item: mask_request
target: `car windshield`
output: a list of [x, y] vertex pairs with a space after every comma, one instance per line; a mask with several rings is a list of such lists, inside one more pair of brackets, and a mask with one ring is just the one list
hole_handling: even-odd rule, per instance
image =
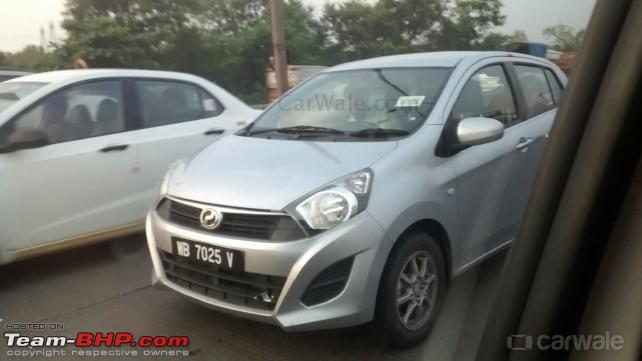
[[406, 135], [418, 128], [426, 120], [450, 73], [450, 68], [436, 68], [406, 68], [370, 69], [324, 73], [313, 78], [283, 97], [265, 112], [245, 134], [255, 135], [273, 132], [330, 134], [334, 137], [341, 135], [359, 137], [365, 135], [380, 137], [396, 137]]
[[32, 93], [38, 89], [45, 85], [45, 83], [25, 82], [5, 82], [0, 84], [0, 113], [16, 102]]

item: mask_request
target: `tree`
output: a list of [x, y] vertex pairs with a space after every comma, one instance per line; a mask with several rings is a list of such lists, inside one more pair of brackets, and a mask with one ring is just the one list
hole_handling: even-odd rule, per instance
[[[251, 103], [265, 103], [266, 91], [265, 84], [266, 70], [270, 65], [269, 60], [272, 55], [271, 30], [269, 20], [269, 13], [266, 9], [251, 22], [246, 22], [243, 28], [238, 28], [228, 24], [222, 29], [213, 26], [208, 36], [208, 43], [219, 48], [216, 57], [216, 80], [227, 89], [241, 95], [243, 99]], [[324, 35], [320, 23], [313, 17], [313, 8], [304, 6], [300, 0], [290, 0], [285, 5], [285, 19], [284, 28], [288, 42], [288, 63], [293, 64], [305, 64], [312, 65], [325, 63], [321, 46], [324, 42]]]
[[524, 30], [516, 30], [510, 35], [508, 40], [511, 42], [521, 42], [526, 43], [524, 42], [529, 42], [528, 36]]
[[266, 7], [265, 1], [259, 0], [203, 0], [202, 4], [202, 12], [194, 16], [201, 26], [224, 35], [230, 36], [238, 34], [251, 27], [266, 17]]
[[34, 45], [28, 45], [18, 52], [12, 53], [4, 53], [0, 52], [0, 66], [4, 66], [22, 70], [35, 71], [42, 71], [49, 70], [54, 68], [50, 54], [46, 53], [42, 48]]
[[391, 0], [381, 0], [372, 4], [359, 0], [350, 0], [340, 4], [326, 4], [323, 10], [322, 22], [327, 35], [326, 54], [331, 63], [337, 63], [361, 58], [414, 51], [421, 49], [428, 50], [438, 32], [438, 24], [441, 20], [441, 0], [410, 0], [406, 2]]
[[379, 0], [373, 4], [358, 0], [350, 0], [340, 4], [327, 4], [324, 8], [322, 21], [327, 33], [329, 43], [326, 46], [330, 54], [336, 54], [332, 62], [336, 62], [381, 55], [421, 51], [478, 49], [484, 46], [484, 38], [495, 35], [490, 32], [495, 27], [503, 24], [506, 18], [501, 14], [502, 0]]
[[118, 0], [112, 1], [90, 0], [67, 0], [65, 18], [62, 24], [68, 35], [64, 43], [58, 46], [55, 53], [60, 66], [67, 66], [76, 58], [83, 58], [93, 67], [113, 67], [158, 68], [163, 64], [160, 59], [182, 33], [191, 29], [190, 14], [197, 13], [200, 2], [193, 0], [174, 1], [170, 0]]
[[576, 32], [571, 26], [561, 24], [545, 28], [543, 31], [543, 35], [551, 41], [552, 48], [559, 51], [576, 51], [580, 49], [584, 37], [585, 31], [583, 29]]
[[509, 43], [524, 43], [529, 41], [526, 33], [522, 30], [515, 30], [512, 34], [508, 35], [499, 33], [490, 33], [484, 37], [484, 38], [477, 46], [479, 50], [503, 50], [505, 45]]
[[495, 27], [503, 25], [505, 21], [505, 16], [501, 14], [501, 9], [503, 5], [501, 0], [448, 0], [444, 6], [446, 10], [443, 17], [443, 21], [441, 25], [441, 35], [436, 45], [441, 50], [465, 50], [469, 49], [478, 50], [483, 46], [485, 36], [492, 35], [490, 31]]
[[[306, 6], [299, 0], [290, 0], [285, 5], [285, 18], [284, 23], [285, 35], [287, 40], [288, 56], [288, 62], [292, 64], [321, 65], [326, 64], [322, 47], [326, 40], [326, 35], [323, 27], [320, 21], [315, 18], [314, 13], [314, 9], [310, 6]], [[268, 45], [271, 50], [271, 41]]]
[[[193, 73], [214, 81], [249, 102], [263, 102], [265, 98], [265, 71], [270, 66], [269, 59], [272, 55], [269, 15], [265, 0], [67, 0], [63, 25], [68, 37], [55, 47], [54, 56], [57, 67], [69, 67], [74, 59], [83, 58], [92, 67], [118, 67], [174, 70]], [[326, 4], [320, 18], [315, 17], [312, 8], [303, 4], [301, 0], [288, 0], [285, 5], [285, 28], [289, 64], [330, 65], [356, 59], [399, 53], [454, 49], [458, 50], [492, 48], [510, 37], [492, 32], [493, 27], [503, 24], [500, 0], [378, 0], [372, 3], [361, 0], [351, 0], [338, 4]]]
[[[64, 42], [56, 48], [55, 57], [59, 67], [68, 67], [75, 58], [84, 58], [91, 67], [117, 67], [174, 70], [197, 74], [218, 83], [232, 92], [251, 102], [263, 102], [265, 98], [265, 72], [271, 52], [271, 43], [269, 17], [265, 0], [127, 0], [67, 0], [66, 17], [62, 24], [68, 35]], [[292, 63], [319, 64], [324, 63], [322, 47], [325, 35], [319, 22], [314, 18], [312, 8], [304, 6], [300, 0], [291, 0], [286, 3], [285, 31], [289, 41], [288, 54]]]

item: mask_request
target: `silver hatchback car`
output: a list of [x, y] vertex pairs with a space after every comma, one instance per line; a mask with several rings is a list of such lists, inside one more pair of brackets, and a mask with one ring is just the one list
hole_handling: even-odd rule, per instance
[[274, 103], [252, 125], [205, 148], [193, 158], [173, 164], [161, 184], [159, 196], [147, 218], [146, 231], [154, 268], [155, 282], [222, 311], [278, 325], [286, 330], [312, 330], [350, 326], [378, 319], [394, 346], [413, 346], [426, 337], [438, 313], [449, 279], [508, 245], [516, 233], [566, 79], [558, 67], [541, 58], [502, 52], [442, 52], [382, 57], [338, 65], [301, 84]]

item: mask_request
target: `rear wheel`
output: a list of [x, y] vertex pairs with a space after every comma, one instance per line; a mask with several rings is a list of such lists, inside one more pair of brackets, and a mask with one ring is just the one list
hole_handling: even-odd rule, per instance
[[377, 318], [385, 333], [388, 341], [393, 347], [402, 348], [412, 347], [422, 342], [428, 335], [433, 326], [444, 297], [446, 287], [446, 276], [445, 265], [440, 248], [432, 238], [424, 233], [416, 232], [408, 235], [399, 240], [400, 244], [392, 252], [386, 264], [379, 289], [378, 310]]

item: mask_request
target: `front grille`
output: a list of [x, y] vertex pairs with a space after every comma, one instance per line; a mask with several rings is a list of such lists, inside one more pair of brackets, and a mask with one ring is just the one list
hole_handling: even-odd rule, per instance
[[173, 223], [200, 231], [234, 237], [275, 241], [288, 241], [305, 238], [305, 234], [299, 225], [289, 216], [281, 214], [252, 214], [228, 212], [223, 212], [223, 221], [215, 230], [209, 230], [202, 227], [200, 223], [200, 215], [202, 208], [179, 202], [172, 199], [165, 198], [159, 205], [157, 209], [158, 214], [163, 218]]
[[[214, 265], [205, 264], [173, 255], [164, 251], [159, 250], [165, 274], [168, 280], [182, 287], [211, 298], [233, 304], [267, 310], [273, 310], [285, 282], [286, 278], [282, 277], [235, 271], [222, 269]], [[272, 300], [267, 303], [266, 299]]]

